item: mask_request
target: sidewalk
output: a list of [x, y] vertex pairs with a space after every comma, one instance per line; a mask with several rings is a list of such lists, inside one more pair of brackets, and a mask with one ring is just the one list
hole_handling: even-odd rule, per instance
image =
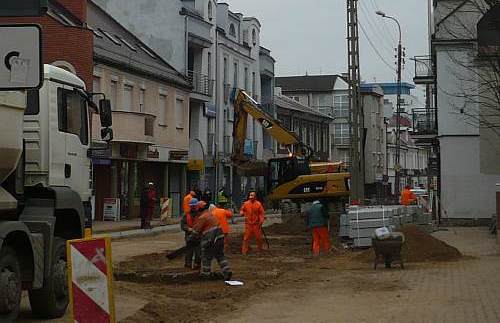
[[[169, 219], [170, 224], [165, 225], [160, 223], [160, 219], [153, 219], [151, 223], [152, 229], [140, 229], [141, 219], [132, 219], [134, 220], [114, 221], [93, 221], [93, 234], [97, 236], [109, 236], [113, 239], [131, 238], [136, 237], [152, 236], [166, 232], [180, 232], [180, 226], [177, 219]], [[240, 216], [234, 216], [231, 223], [235, 224], [244, 222], [244, 218]], [[266, 217], [270, 219], [280, 217], [280, 214], [267, 213]]]

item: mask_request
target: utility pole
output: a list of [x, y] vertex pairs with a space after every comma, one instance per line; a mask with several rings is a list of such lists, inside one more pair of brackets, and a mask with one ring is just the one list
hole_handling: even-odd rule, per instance
[[401, 146], [401, 94], [402, 90], [401, 86], [402, 70], [403, 57], [402, 38], [401, 26], [399, 22], [396, 18], [387, 15], [381, 11], [376, 11], [376, 14], [393, 21], [397, 24], [399, 33], [399, 37], [397, 51], [397, 84], [396, 125], [396, 151], [395, 174], [395, 196], [399, 197], [400, 193], [400, 188], [401, 166], [400, 162]]
[[348, 52], [348, 64], [350, 108], [349, 119], [350, 127], [351, 167], [351, 199], [361, 201], [364, 199], [364, 146], [363, 142], [364, 126], [364, 119], [363, 110], [361, 102], [360, 85], [359, 45], [358, 18], [358, 0], [347, 0], [347, 30]]

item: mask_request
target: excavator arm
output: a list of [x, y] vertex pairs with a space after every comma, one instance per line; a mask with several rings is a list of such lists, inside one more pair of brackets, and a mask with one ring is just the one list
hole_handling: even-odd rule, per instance
[[[233, 149], [232, 162], [238, 166], [247, 165], [251, 163], [250, 159], [244, 155], [244, 147], [246, 135], [248, 115], [252, 116], [256, 120], [261, 124], [264, 130], [280, 144], [288, 147], [290, 154], [309, 158], [313, 152], [311, 148], [300, 140], [299, 136], [285, 127], [277, 120], [272, 116], [263, 110], [257, 102], [243, 90], [235, 88], [232, 94], [232, 100], [234, 107], [234, 111], [235, 119], [233, 131]], [[252, 164], [256, 165], [255, 160]]]

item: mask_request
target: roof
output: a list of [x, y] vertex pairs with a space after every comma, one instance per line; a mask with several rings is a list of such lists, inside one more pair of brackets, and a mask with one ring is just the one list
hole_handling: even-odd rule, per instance
[[[397, 94], [398, 84], [397, 82], [392, 82], [390, 83], [364, 83], [360, 86], [363, 87], [375, 86], [377, 85], [381, 87], [384, 92], [385, 95], [393, 95]], [[409, 83], [403, 82], [401, 84], [401, 94], [407, 94], [407, 95], [411, 94], [411, 90], [415, 88], [415, 85]]]
[[89, 0], [87, 10], [87, 19], [88, 27], [94, 32], [94, 59], [108, 65], [112, 65], [131, 72], [140, 74], [188, 89], [191, 89], [191, 85], [184, 76], [163, 59], [137, 37], [113, 18], [94, 2]]
[[320, 112], [308, 106], [302, 104], [294, 100], [282, 95], [276, 94], [275, 95], [275, 103], [277, 107], [280, 107], [285, 109], [292, 110], [308, 114], [327, 119], [329, 119], [333, 120], [334, 118], [326, 114]]
[[306, 75], [304, 76], [298, 76], [276, 77], [275, 82], [277, 87], [281, 87], [283, 92], [330, 92], [334, 90], [335, 84], [337, 80], [341, 76], [337, 75]]

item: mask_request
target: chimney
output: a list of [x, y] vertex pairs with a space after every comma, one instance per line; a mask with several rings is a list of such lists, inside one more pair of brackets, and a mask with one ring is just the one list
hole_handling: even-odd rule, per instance
[[76, 17], [83, 22], [86, 22], [87, 14], [87, 0], [58, 0], [56, 1], [70, 12]]

